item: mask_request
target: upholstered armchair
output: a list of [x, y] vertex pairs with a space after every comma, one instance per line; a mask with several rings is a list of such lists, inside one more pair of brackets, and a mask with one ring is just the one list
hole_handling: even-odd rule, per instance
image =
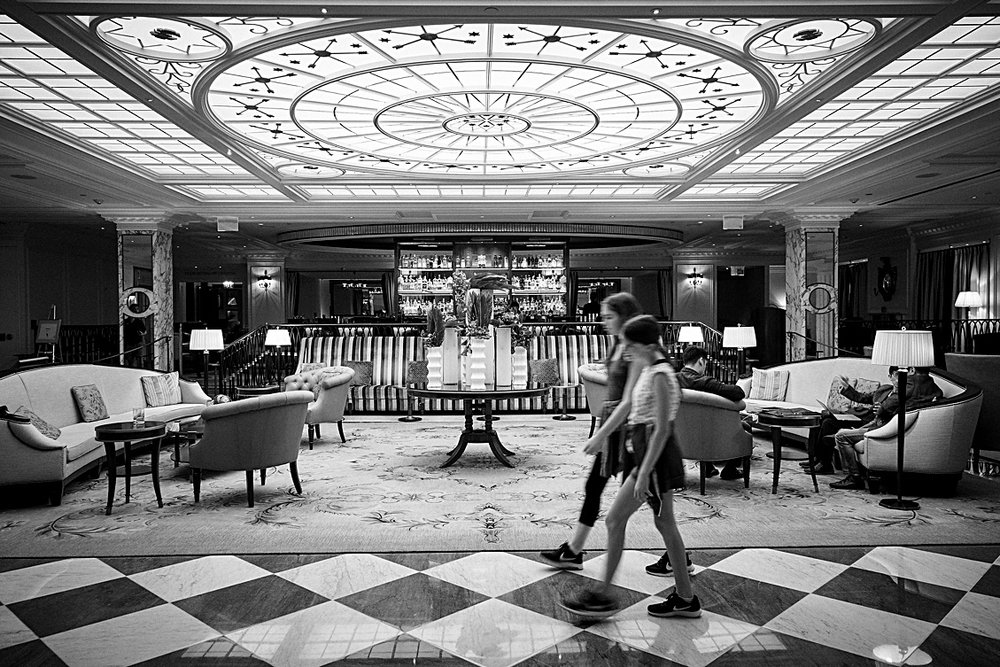
[[266, 482], [266, 468], [288, 463], [296, 492], [302, 493], [296, 464], [307, 410], [313, 399], [312, 393], [307, 391], [285, 391], [206, 407], [202, 414], [205, 425], [204, 437], [189, 449], [195, 503], [200, 501], [201, 470], [246, 470], [246, 478], [248, 507], [254, 507], [253, 470], [261, 470], [261, 485]]
[[603, 415], [603, 408], [608, 395], [607, 384], [607, 372], [604, 364], [594, 363], [589, 363], [578, 366], [578, 376], [583, 385], [589, 411], [592, 417], [589, 437], [593, 435], [598, 421]]
[[709, 463], [729, 460], [738, 458], [742, 460], [744, 487], [749, 488], [749, 465], [753, 447], [753, 437], [743, 428], [740, 412], [746, 407], [743, 401], [734, 402], [715, 394], [691, 389], [682, 389], [681, 405], [674, 426], [683, 459], [700, 460], [700, 494], [705, 495], [706, 468]]
[[336, 423], [342, 442], [347, 442], [343, 429], [343, 420], [347, 404], [351, 382], [355, 375], [353, 370], [345, 366], [331, 366], [297, 373], [284, 378], [284, 391], [293, 391], [304, 390], [312, 392], [314, 400], [309, 404], [305, 422], [308, 427], [308, 446], [312, 450], [314, 437], [320, 437], [320, 423]]

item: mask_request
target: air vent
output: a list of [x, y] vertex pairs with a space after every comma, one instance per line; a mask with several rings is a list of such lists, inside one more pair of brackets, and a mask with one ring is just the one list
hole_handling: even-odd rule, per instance
[[531, 220], [548, 219], [563, 219], [568, 218], [570, 214], [567, 210], [534, 210], [531, 215]]
[[414, 221], [416, 220], [429, 221], [433, 221], [435, 218], [434, 214], [428, 211], [416, 210], [407, 211], [397, 210], [396, 213], [397, 218]]

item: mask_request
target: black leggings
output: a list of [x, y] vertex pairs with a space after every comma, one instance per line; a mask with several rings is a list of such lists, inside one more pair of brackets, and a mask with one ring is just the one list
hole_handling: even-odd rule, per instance
[[600, 503], [603, 492], [610, 478], [601, 475], [603, 453], [598, 453], [595, 457], [593, 465], [585, 484], [585, 496], [579, 519], [580, 523], [593, 528], [600, 511]]

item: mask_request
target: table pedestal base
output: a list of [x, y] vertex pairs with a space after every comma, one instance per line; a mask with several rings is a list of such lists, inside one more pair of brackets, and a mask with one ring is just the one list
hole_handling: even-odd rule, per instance
[[448, 459], [442, 464], [442, 468], [451, 466], [463, 455], [468, 444], [473, 443], [488, 443], [492, 454], [503, 464], [508, 467], [513, 468], [513, 464], [507, 457], [515, 454], [503, 446], [496, 432], [492, 427], [493, 418], [489, 401], [483, 401], [483, 419], [485, 423], [485, 429], [475, 429], [473, 425], [473, 400], [464, 400], [465, 427], [457, 445], [448, 455]]

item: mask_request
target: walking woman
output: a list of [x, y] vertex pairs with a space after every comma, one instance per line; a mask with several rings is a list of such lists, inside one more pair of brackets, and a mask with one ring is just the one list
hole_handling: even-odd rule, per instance
[[618, 427], [610, 428], [611, 415], [618, 413], [623, 417], [627, 416], [630, 407], [629, 392], [639, 373], [630, 374], [630, 365], [623, 357], [619, 337], [622, 326], [626, 321], [642, 312], [640, 305], [632, 294], [621, 292], [606, 297], [600, 304], [600, 315], [605, 331], [614, 336], [614, 341], [605, 361], [608, 376], [607, 397], [603, 411], [601, 428], [585, 443], [585, 451], [596, 456], [585, 486], [585, 496], [576, 528], [571, 538], [554, 550], [541, 552], [540, 556], [549, 564], [556, 568], [579, 570], [583, 568], [583, 548], [599, 514], [601, 497], [609, 479], [619, 473], [621, 468], [621, 435], [618, 429], [625, 419], [618, 419]]
[[[600, 618], [612, 615], [620, 609], [620, 602], [611, 594], [611, 583], [621, 558], [628, 519], [645, 502], [649, 502], [655, 513], [654, 522], [664, 541], [671, 561], [679, 564], [685, 557], [685, 547], [674, 516], [673, 491], [684, 487], [685, 478], [682, 458], [673, 431], [673, 423], [680, 406], [681, 394], [675, 375], [659, 342], [659, 326], [654, 317], [643, 315], [628, 320], [621, 329], [622, 356], [625, 361], [643, 367], [631, 391], [628, 435], [623, 456], [623, 473], [626, 477], [605, 520], [608, 536], [608, 546], [605, 575], [600, 589], [585, 591], [576, 598], [563, 600], [559, 605], [580, 616]], [[646, 609], [650, 615], [658, 617], [701, 617], [701, 603], [693, 592], [690, 575], [685, 567], [675, 570], [675, 589], [664, 602], [651, 605]], [[614, 428], [613, 420], [609, 420], [609, 427]]]

